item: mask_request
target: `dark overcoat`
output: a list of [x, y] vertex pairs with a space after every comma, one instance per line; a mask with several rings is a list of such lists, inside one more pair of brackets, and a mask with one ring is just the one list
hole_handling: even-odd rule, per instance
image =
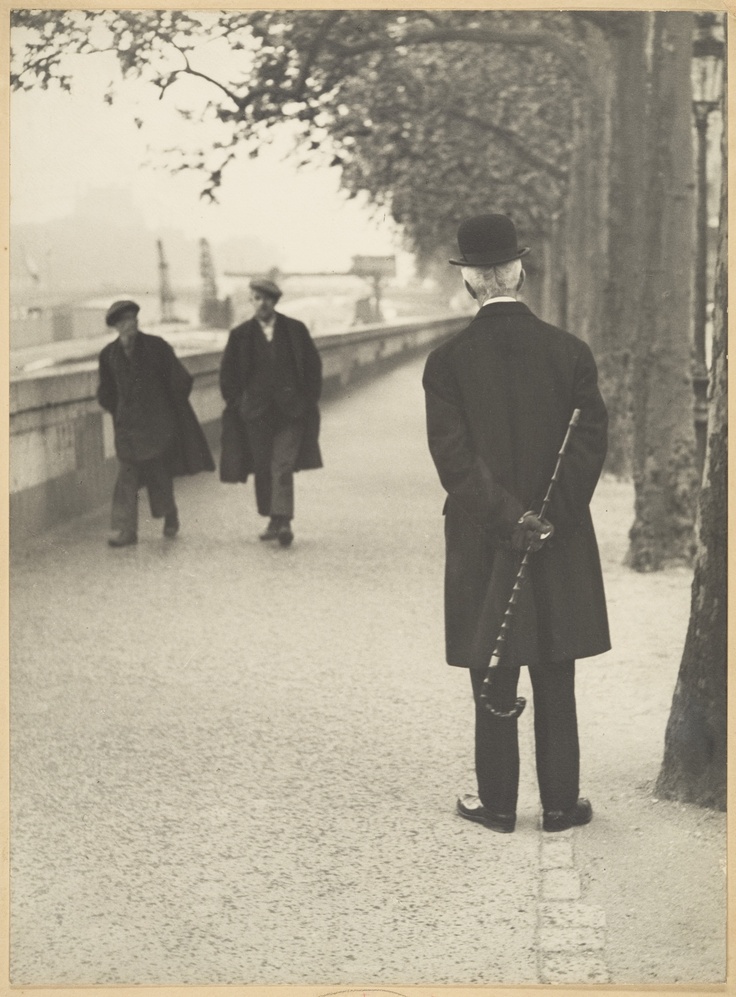
[[136, 463], [165, 454], [172, 474], [177, 476], [215, 470], [215, 465], [206, 439], [188, 398], [194, 380], [175, 354], [173, 348], [162, 338], [139, 331], [135, 338], [131, 358], [127, 356], [119, 338], [104, 347], [99, 358], [99, 381], [97, 395], [100, 405], [112, 414], [117, 457], [122, 461]]
[[[220, 385], [225, 404], [222, 420], [220, 479], [228, 483], [244, 482], [255, 469], [244, 416], [247, 412], [260, 375], [257, 337], [263, 336], [260, 324], [253, 318], [231, 330], [220, 366]], [[294, 470], [316, 469], [323, 466], [319, 443], [320, 415], [318, 404], [322, 385], [322, 362], [316, 347], [304, 323], [276, 311], [275, 316], [274, 337], [280, 336], [290, 351], [295, 373], [295, 383], [284, 387], [291, 395], [282, 400], [285, 408], [305, 420], [305, 429]]]
[[577, 337], [541, 321], [522, 303], [510, 301], [486, 304], [466, 328], [430, 353], [424, 374], [429, 449], [448, 497], [445, 506], [446, 565], [445, 580], [446, 656], [450, 665], [484, 669], [490, 660], [521, 556], [510, 548], [509, 538], [515, 522], [526, 510], [540, 510], [572, 412], [581, 409], [580, 424], [573, 431], [547, 514], [556, 532], [540, 551], [533, 554], [502, 665], [533, 665], [597, 655], [611, 648], [599, 556], [589, 505], [603, 465], [607, 443], [607, 413], [597, 385], [597, 369], [589, 346]]

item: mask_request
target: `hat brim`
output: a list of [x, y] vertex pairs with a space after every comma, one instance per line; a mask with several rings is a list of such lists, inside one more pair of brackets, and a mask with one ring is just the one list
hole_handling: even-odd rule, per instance
[[249, 288], [252, 291], [269, 297], [276, 302], [279, 301], [283, 293], [279, 287], [271, 282], [261, 282], [260, 280], [250, 281]]
[[511, 256], [504, 255], [500, 258], [479, 260], [460, 260], [450, 259], [449, 263], [456, 266], [465, 267], [473, 267], [480, 268], [496, 266], [519, 259], [531, 252], [530, 247], [523, 247]]

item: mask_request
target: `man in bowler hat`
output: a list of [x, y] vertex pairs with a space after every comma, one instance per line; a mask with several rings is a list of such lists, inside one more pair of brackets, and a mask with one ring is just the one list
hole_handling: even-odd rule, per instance
[[[597, 368], [587, 343], [538, 319], [516, 296], [525, 278], [521, 260], [530, 250], [518, 245], [515, 225], [505, 214], [486, 214], [464, 220], [458, 231], [459, 258], [449, 261], [460, 268], [466, 288], [481, 307], [467, 327], [429, 354], [424, 374], [429, 449], [447, 496], [445, 507], [445, 627], [447, 664], [469, 669], [475, 703], [475, 763], [478, 794], [466, 794], [456, 801], [459, 815], [503, 834], [515, 829], [519, 773], [517, 685], [521, 666], [528, 666], [533, 691], [536, 765], [545, 831], [559, 831], [591, 821], [592, 805], [579, 795], [579, 747], [574, 686], [575, 660], [608, 651], [610, 643], [600, 562], [589, 506], [603, 464], [607, 443], [607, 413], [597, 385]], [[490, 674], [491, 713], [480, 695], [523, 552], [533, 552], [499, 665]], [[575, 408], [582, 412], [573, 430], [544, 521], [539, 514], [570, 419]]]
[[104, 347], [99, 358], [99, 382], [97, 395], [100, 405], [112, 415], [119, 468], [112, 501], [112, 529], [117, 532], [107, 542], [115, 548], [136, 544], [138, 537], [138, 490], [146, 485], [152, 517], [164, 519], [163, 535], [174, 539], [180, 527], [173, 485], [173, 476], [214, 469], [215, 465], [205, 437], [188, 399], [193, 379], [164, 338], [142, 332], [138, 327], [139, 306], [133, 300], [114, 301], [106, 313], [106, 324], [117, 331], [119, 337]]
[[220, 378], [221, 392], [226, 404], [222, 420], [221, 480], [225, 482], [245, 482], [250, 474], [254, 474], [257, 511], [269, 520], [260, 538], [287, 547], [293, 542], [294, 492], [294, 473], [299, 470], [319, 468], [322, 464], [319, 442], [320, 415], [318, 406], [322, 382], [321, 359], [307, 328], [302, 322], [275, 311], [282, 292], [277, 284], [267, 279], [254, 279], [249, 286], [254, 316], [232, 330], [221, 361]]

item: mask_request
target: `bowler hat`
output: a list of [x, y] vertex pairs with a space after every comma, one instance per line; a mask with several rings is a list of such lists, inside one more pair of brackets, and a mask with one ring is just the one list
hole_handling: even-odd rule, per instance
[[265, 278], [255, 278], [250, 281], [250, 288], [254, 291], [267, 295], [273, 298], [276, 303], [282, 295], [282, 291], [275, 282]]
[[457, 238], [461, 259], [451, 259], [449, 263], [459, 266], [489, 267], [502, 264], [522, 257], [530, 251], [529, 247], [518, 247], [516, 229], [513, 222], [508, 216], [501, 214], [485, 214], [472, 217], [463, 221], [458, 228]]
[[140, 306], [136, 302], [129, 300], [121, 300], [113, 303], [109, 308], [106, 314], [105, 321], [107, 326], [114, 326], [123, 314], [130, 312], [137, 315], [140, 310]]

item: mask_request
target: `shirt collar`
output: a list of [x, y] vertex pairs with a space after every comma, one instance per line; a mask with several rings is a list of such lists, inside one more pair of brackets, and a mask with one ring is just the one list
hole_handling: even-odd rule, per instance
[[512, 315], [531, 314], [530, 310], [527, 305], [517, 299], [507, 300], [501, 300], [495, 297], [491, 302], [487, 302], [479, 310], [476, 314], [475, 318], [480, 319], [505, 315]]
[[495, 296], [485, 301], [482, 307], [484, 307], [487, 305], [498, 302], [515, 302], [518, 300], [511, 296]]
[[276, 318], [276, 314], [274, 313], [269, 321], [264, 321], [257, 318], [256, 320], [260, 326], [264, 335], [269, 342], [272, 342], [275, 332]]

